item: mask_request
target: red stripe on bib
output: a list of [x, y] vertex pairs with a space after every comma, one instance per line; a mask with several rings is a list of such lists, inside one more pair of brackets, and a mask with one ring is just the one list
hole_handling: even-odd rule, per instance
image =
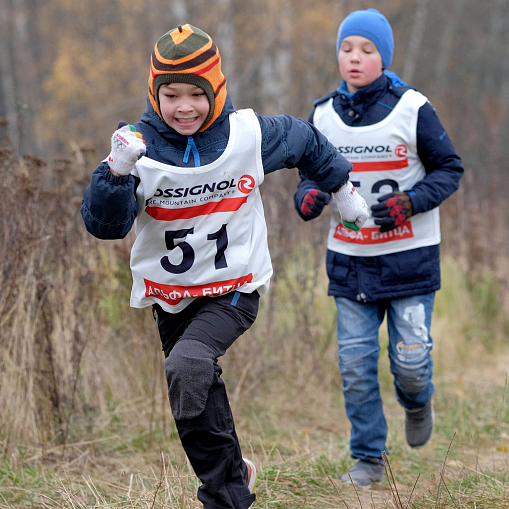
[[408, 158], [398, 160], [381, 161], [365, 162], [352, 162], [353, 166], [352, 172], [360, 172], [379, 171], [396, 170], [408, 167]]
[[247, 201], [248, 197], [232, 198], [227, 198], [217, 202], [212, 202], [198, 206], [188, 207], [180, 209], [170, 209], [150, 206], [145, 209], [146, 213], [157, 220], [166, 221], [171, 221], [181, 219], [188, 219], [200, 216], [221, 212], [233, 212], [239, 210], [242, 205]]

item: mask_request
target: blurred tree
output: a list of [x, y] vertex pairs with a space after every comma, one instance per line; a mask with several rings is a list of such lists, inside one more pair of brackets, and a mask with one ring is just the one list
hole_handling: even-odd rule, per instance
[[39, 70], [37, 64], [38, 49], [36, 39], [37, 29], [36, 25], [37, 13], [37, 6], [29, 4], [26, 0], [0, 0], [0, 143], [7, 143], [19, 153], [36, 152], [38, 147], [32, 131], [33, 119], [36, 112], [33, 106], [41, 100], [41, 92], [39, 84]]
[[402, 74], [403, 81], [412, 83], [417, 61], [417, 57], [421, 47], [428, 10], [428, 0], [418, 0], [416, 6], [411, 37], [405, 57], [405, 61]]
[[[147, 39], [140, 35], [140, 20], [143, 5], [139, 2], [94, 0], [87, 2], [72, 0], [60, 0], [49, 9], [48, 14], [61, 21], [61, 31], [53, 49], [55, 54], [50, 74], [44, 83], [44, 90], [48, 97], [40, 118], [40, 128], [46, 140], [57, 141], [56, 150], [65, 151], [67, 143], [74, 142], [80, 145], [96, 145], [102, 153], [106, 154], [110, 134], [120, 120], [134, 121], [138, 119], [145, 106], [143, 98], [146, 92], [149, 67], [148, 57], [150, 53], [145, 44], [139, 44]], [[97, 144], [98, 135], [107, 142]], [[74, 19], [79, 19], [81, 23], [75, 24]]]
[[[251, 107], [261, 114], [287, 113], [308, 118], [314, 100], [338, 86], [340, 80], [335, 53], [336, 32], [340, 23], [349, 12], [374, 6], [371, 0], [260, 0], [254, 3], [235, 0], [210, 0], [205, 10], [201, 0], [88, 0], [0, 0], [0, 140], [9, 138], [21, 152], [31, 152], [46, 158], [68, 153], [72, 145], [95, 147], [101, 157], [107, 154], [111, 132], [119, 120], [137, 121], [145, 107], [150, 53], [157, 38], [172, 27], [188, 22], [206, 30], [219, 45], [230, 94], [236, 108]], [[509, 153], [509, 145], [505, 141], [509, 134], [509, 61], [505, 54], [509, 39], [509, 3], [504, 0], [490, 0], [480, 3], [475, 0], [379, 0], [375, 5], [391, 21], [395, 36], [395, 53], [391, 68], [430, 98], [466, 165], [484, 179], [481, 169], [490, 168], [490, 175], [502, 172]]]
[[17, 147], [19, 142], [18, 138], [15, 85], [13, 71], [14, 68], [12, 59], [13, 53], [12, 43], [11, 16], [12, 10], [8, 8], [7, 0], [0, 0], [0, 74], [1, 78], [0, 97], [0, 116], [2, 119], [0, 130], [0, 143], [7, 143]]

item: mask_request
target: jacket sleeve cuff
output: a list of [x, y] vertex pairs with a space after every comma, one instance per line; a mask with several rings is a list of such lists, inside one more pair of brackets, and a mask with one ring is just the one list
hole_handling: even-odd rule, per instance
[[120, 175], [118, 176], [113, 174], [110, 170], [107, 161], [103, 161], [98, 168], [99, 172], [102, 173], [103, 178], [109, 183], [113, 185], [125, 185], [129, 180], [132, 174], [124, 175]]

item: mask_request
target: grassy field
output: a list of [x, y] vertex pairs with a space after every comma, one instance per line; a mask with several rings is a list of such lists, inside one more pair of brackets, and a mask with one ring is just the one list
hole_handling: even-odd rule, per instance
[[[131, 237], [113, 244], [94, 240], [84, 230], [78, 209], [88, 172], [75, 163], [61, 161], [54, 172], [55, 181], [50, 191], [32, 185], [44, 164], [28, 158], [20, 162], [7, 153], [0, 154], [0, 186], [3, 190], [0, 215], [19, 220], [4, 222], [0, 282], [0, 508], [200, 508], [195, 496], [198, 485], [181, 448], [168, 405], [159, 341], [150, 311], [129, 309], [130, 276], [128, 262]], [[386, 354], [387, 333], [381, 335], [380, 379], [389, 429], [387, 476], [380, 488], [369, 492], [342, 485], [339, 477], [353, 464], [348, 445], [349, 425], [344, 412], [335, 335], [335, 305], [327, 294], [327, 279], [323, 269], [324, 246], [313, 239], [323, 239], [326, 220], [316, 226], [298, 227], [298, 242], [292, 236], [300, 223], [289, 223], [287, 231], [278, 231], [273, 217], [283, 214], [272, 207], [291, 200], [270, 194], [265, 198], [275, 272], [269, 294], [263, 298], [258, 321], [228, 352], [221, 362], [244, 455], [254, 460], [259, 470], [255, 508], [303, 509], [308, 508], [509, 508], [509, 426], [507, 282], [497, 270], [476, 271], [476, 259], [469, 266], [451, 247], [442, 258], [443, 287], [438, 294], [431, 333], [434, 339], [436, 430], [427, 447], [411, 450], [404, 439], [404, 413], [396, 402]]]
[[[332, 330], [321, 328], [334, 317], [333, 303], [322, 297], [321, 288], [316, 294], [316, 306], [327, 319], [313, 324], [315, 334], [306, 345], [278, 335], [278, 329], [288, 327], [287, 323], [268, 323], [269, 313], [284, 305], [291, 316], [299, 307], [288, 305], [288, 287], [278, 284], [277, 295], [265, 300], [258, 322], [229, 352], [223, 362], [239, 435], [245, 455], [255, 461], [259, 469], [256, 508], [394, 507], [423, 508], [509, 507], [509, 422], [507, 376], [509, 350], [505, 344], [488, 345], [464, 331], [480, 326], [468, 319], [473, 303], [468, 293], [454, 292], [456, 299], [448, 295], [449, 285], [461, 286], [461, 272], [450, 262], [444, 268], [444, 289], [438, 294], [436, 316], [432, 331], [434, 338], [436, 431], [430, 443], [421, 450], [411, 450], [404, 440], [404, 413], [395, 400], [386, 355], [382, 354], [380, 362], [382, 388], [390, 429], [387, 477], [379, 489], [367, 492], [342, 485], [339, 478], [354, 461], [349, 457], [348, 440], [349, 427], [344, 412]], [[46, 443], [45, 448], [28, 447], [20, 443], [3, 456], [0, 466], [0, 507], [90, 508], [99, 507], [198, 508], [195, 493], [198, 485], [181, 450], [161, 383], [149, 396], [124, 401], [86, 423], [78, 423], [74, 438], [63, 444]], [[274, 334], [274, 345], [267, 342], [267, 334]], [[154, 328], [154, 350], [157, 338]]]

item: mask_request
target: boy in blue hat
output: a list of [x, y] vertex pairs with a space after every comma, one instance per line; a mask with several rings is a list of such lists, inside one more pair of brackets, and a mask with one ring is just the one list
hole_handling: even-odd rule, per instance
[[[333, 203], [326, 264], [329, 278], [329, 295], [334, 296], [337, 306], [337, 331], [339, 343], [339, 364], [342, 376], [346, 411], [351, 424], [351, 456], [359, 461], [341, 479], [366, 488], [382, 481], [383, 473], [382, 452], [388, 453], [386, 442], [388, 430], [378, 384], [379, 328], [387, 317], [389, 340], [388, 351], [397, 400], [405, 409], [405, 431], [408, 444], [414, 448], [423, 446], [431, 437], [434, 421], [431, 399], [433, 394], [430, 326], [435, 292], [440, 286], [439, 245], [440, 241], [439, 204], [457, 189], [463, 172], [462, 164], [447, 134], [426, 97], [407, 85], [394, 73], [386, 70], [391, 64], [394, 47], [392, 28], [386, 18], [374, 8], [352, 12], [339, 27], [336, 50], [342, 80], [339, 89], [316, 101], [310, 119], [353, 165], [351, 181], [371, 209], [371, 216], [361, 231], [354, 232], [345, 228]], [[304, 176], [293, 199], [298, 213], [306, 221], [317, 217], [330, 200], [330, 196], [319, 189]]]

